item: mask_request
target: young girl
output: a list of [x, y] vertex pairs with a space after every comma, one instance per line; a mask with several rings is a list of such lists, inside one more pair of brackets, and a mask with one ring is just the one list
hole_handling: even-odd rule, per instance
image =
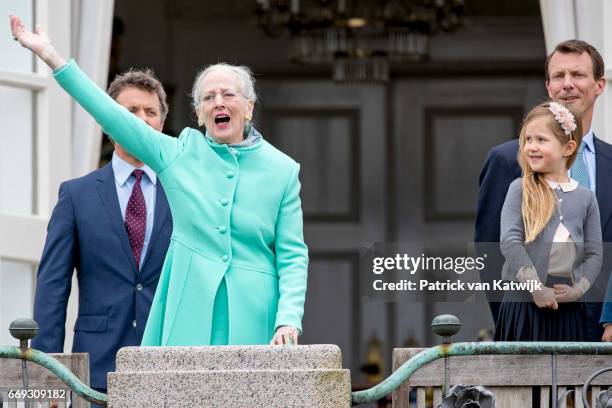
[[510, 184], [501, 215], [501, 250], [505, 258], [502, 274], [502, 279], [530, 284], [536, 290], [514, 290], [505, 292], [496, 327], [495, 340], [512, 341], [584, 341], [582, 304], [578, 300], [585, 294], [600, 271], [602, 255], [600, 216], [595, 194], [568, 177], [568, 170], [574, 161], [583, 135], [580, 119], [564, 106], [554, 102], [546, 102], [532, 109], [525, 118], [519, 140], [519, 160], [523, 176]]

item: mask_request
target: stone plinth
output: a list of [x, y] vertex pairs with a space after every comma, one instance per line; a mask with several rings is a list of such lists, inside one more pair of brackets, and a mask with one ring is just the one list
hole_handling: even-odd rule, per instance
[[108, 396], [110, 408], [169, 407], [284, 407], [304, 407], [333, 408], [350, 406], [350, 372], [341, 368], [341, 353], [339, 347], [332, 345], [314, 345], [310, 346], [283, 346], [164, 347], [122, 348], [117, 355], [117, 371], [108, 375]]

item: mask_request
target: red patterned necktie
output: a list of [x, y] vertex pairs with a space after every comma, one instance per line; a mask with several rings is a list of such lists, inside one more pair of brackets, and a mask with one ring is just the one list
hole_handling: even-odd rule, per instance
[[132, 192], [127, 205], [125, 217], [125, 225], [135, 261], [138, 271], [140, 268], [140, 258], [143, 247], [146, 228], [146, 206], [141, 187], [141, 181], [144, 171], [136, 168], [132, 173], [136, 180], [133, 187]]

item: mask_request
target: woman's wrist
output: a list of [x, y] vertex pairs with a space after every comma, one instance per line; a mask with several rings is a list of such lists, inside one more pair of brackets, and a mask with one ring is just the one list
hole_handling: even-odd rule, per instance
[[578, 282], [574, 283], [573, 287], [578, 291], [579, 297], [579, 298], [583, 296], [589, 289], [591, 285], [591, 283], [586, 278], [582, 277]]
[[61, 67], [66, 64], [66, 60], [59, 55], [53, 46], [54, 45], [50, 45], [40, 53], [39, 57], [53, 70], [57, 69]]
[[535, 270], [534, 266], [531, 265], [520, 268], [516, 276], [517, 280], [522, 283], [530, 282], [536, 282], [541, 283], [536, 270]]

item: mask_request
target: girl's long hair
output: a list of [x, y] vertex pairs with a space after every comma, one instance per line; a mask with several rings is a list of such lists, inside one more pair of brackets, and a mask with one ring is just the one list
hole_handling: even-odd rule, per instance
[[549, 102], [545, 102], [532, 109], [525, 117], [520, 133], [518, 159], [522, 172], [522, 214], [525, 233], [525, 243], [534, 241], [548, 223], [555, 211], [556, 199], [554, 192], [548, 185], [543, 174], [534, 172], [530, 167], [524, 149], [526, 142], [526, 126], [533, 119], [544, 116], [549, 118], [548, 127], [564, 147], [570, 140], [576, 141], [576, 147], [571, 155], [567, 157], [567, 168], [569, 169], [573, 163], [582, 140], [583, 133], [580, 115], [570, 109], [575, 118], [576, 128], [570, 135], [566, 135], [560, 124], [549, 109]]

